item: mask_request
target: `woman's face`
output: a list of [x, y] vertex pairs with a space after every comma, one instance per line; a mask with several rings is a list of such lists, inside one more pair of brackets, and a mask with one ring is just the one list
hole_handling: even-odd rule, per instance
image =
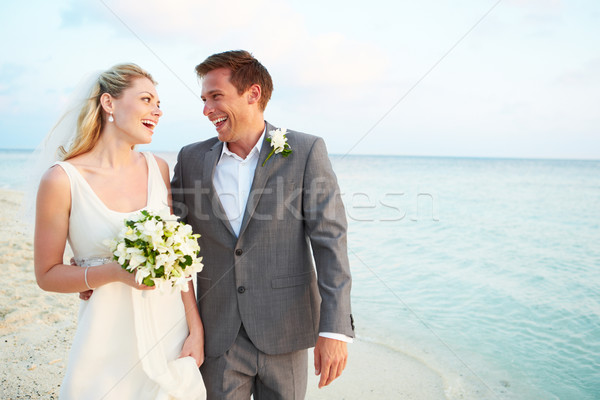
[[141, 77], [132, 81], [132, 85], [128, 88], [124, 90], [119, 98], [113, 98], [113, 116], [114, 122], [107, 122], [107, 124], [112, 124], [125, 135], [125, 138], [133, 144], [139, 144], [150, 143], [152, 139], [153, 131], [163, 113], [159, 108], [160, 104], [157, 92], [153, 83], [145, 77]]

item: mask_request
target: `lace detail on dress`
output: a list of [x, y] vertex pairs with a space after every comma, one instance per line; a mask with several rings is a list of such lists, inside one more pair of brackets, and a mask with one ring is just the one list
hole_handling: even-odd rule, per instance
[[80, 259], [76, 258], [75, 261], [76, 265], [78, 265], [82, 267], [87, 267], [96, 266], [109, 263], [113, 261], [113, 257], [90, 257], [88, 258], [84, 258]]

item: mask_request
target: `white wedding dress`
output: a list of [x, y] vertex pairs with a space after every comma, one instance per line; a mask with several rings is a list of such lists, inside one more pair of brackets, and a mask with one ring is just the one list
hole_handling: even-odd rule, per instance
[[[205, 399], [206, 395], [201, 376], [193, 358], [189, 357], [178, 359], [184, 341], [189, 334], [182, 300], [179, 292], [140, 291], [118, 282], [97, 287], [88, 301], [81, 301], [77, 328], [68, 361], [68, 365], [59, 398], [64, 400], [131, 399], [139, 400], [152, 399]], [[78, 265], [83, 266], [104, 264], [112, 260], [111, 253], [102, 241], [116, 237], [123, 225], [123, 221], [133, 213], [122, 213], [108, 209], [76, 168], [68, 162], [57, 162], [69, 176], [71, 187], [71, 209], [68, 239]], [[148, 197], [146, 209], [159, 210], [167, 206], [167, 191], [154, 155], [142, 152], [148, 164]]]

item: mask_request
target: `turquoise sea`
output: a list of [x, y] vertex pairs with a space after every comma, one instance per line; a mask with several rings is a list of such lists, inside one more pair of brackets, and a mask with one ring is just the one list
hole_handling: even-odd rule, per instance
[[[443, 376], [448, 399], [538, 399], [585, 400], [600, 399], [600, 161], [368, 156], [334, 156], [332, 160], [345, 201], [349, 223], [349, 253], [353, 275], [353, 309], [359, 338], [382, 344], [420, 360]], [[0, 188], [23, 189], [23, 172], [29, 151], [0, 151]], [[160, 153], [173, 167], [177, 153]]]

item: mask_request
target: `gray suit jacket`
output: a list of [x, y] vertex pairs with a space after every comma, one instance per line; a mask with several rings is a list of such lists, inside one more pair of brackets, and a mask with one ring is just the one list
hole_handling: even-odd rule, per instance
[[[213, 176], [224, 145], [215, 138], [185, 146], [179, 153], [172, 184], [173, 210], [198, 233], [204, 267], [197, 280], [199, 309], [205, 328], [205, 351], [207, 356], [216, 357], [227, 351], [234, 342], [242, 323], [255, 346], [266, 354], [282, 354], [314, 346], [318, 332], [332, 332], [355, 336], [350, 305], [351, 278], [347, 254], [346, 238], [347, 224], [337, 182], [322, 138], [288, 130], [286, 136], [293, 153], [286, 158], [276, 153], [262, 166], [271, 148], [269, 141], [263, 143], [239, 236], [234, 234], [213, 185]], [[267, 123], [267, 132], [276, 128]]]

